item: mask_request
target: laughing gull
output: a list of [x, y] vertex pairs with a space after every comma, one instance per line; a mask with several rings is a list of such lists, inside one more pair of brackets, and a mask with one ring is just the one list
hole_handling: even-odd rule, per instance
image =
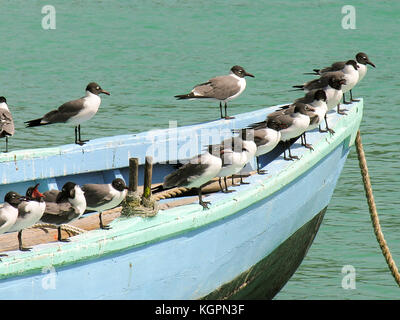
[[[18, 214], [18, 206], [25, 198], [13, 191], [11, 191], [6, 194], [4, 199], [4, 203], [2, 207], [0, 207], [0, 234], [6, 233], [10, 230], [17, 220]], [[0, 254], [0, 256], [7, 256], [7, 254]]]
[[127, 192], [128, 188], [123, 180], [119, 178], [115, 178], [110, 184], [86, 184], [82, 186], [82, 190], [86, 199], [87, 206], [86, 210], [96, 211], [99, 212], [100, 228], [103, 229], [110, 229], [110, 227], [103, 224], [102, 217], [102, 213], [107, 210], [112, 209], [118, 206], [125, 199]]
[[364, 78], [367, 72], [367, 64], [368, 64], [375, 68], [376, 67], [375, 64], [370, 61], [368, 56], [366, 53], [360, 52], [356, 54], [356, 60], [358, 64], [359, 68], [358, 67], [359, 77], [359, 82]]
[[[187, 94], [179, 95], [174, 96], [179, 100], [186, 99], [210, 99], [219, 100], [221, 118], [232, 119], [235, 117], [228, 117], [227, 112], [227, 102], [236, 98], [246, 89], [246, 82], [245, 77], [247, 76], [254, 77], [254, 75], [246, 72], [242, 67], [236, 65], [231, 68], [229, 75], [215, 77], [204, 83], [195, 86], [191, 92]], [[222, 113], [222, 101], [225, 105], [225, 117]]]
[[101, 99], [99, 95], [101, 93], [109, 95], [111, 94], [104, 90], [95, 82], [90, 82], [86, 88], [86, 95], [79, 99], [70, 101], [63, 104], [59, 108], [46, 113], [43, 117], [25, 122], [27, 127], [32, 127], [57, 123], [67, 123], [73, 125], [75, 128], [75, 144], [82, 145], [89, 140], [81, 140], [80, 124], [92, 118], [97, 112], [101, 103]]
[[[328, 127], [325, 129], [321, 129], [321, 125], [322, 121], [326, 118], [326, 114], [328, 111], [327, 101], [327, 97], [325, 91], [321, 89], [314, 89], [308, 92], [307, 92], [305, 96], [297, 99], [294, 101], [304, 103], [309, 105], [316, 110], [309, 112], [310, 118], [310, 125], [306, 131], [311, 131], [318, 127], [320, 132], [329, 132], [333, 135], [334, 131]], [[283, 106], [285, 107], [289, 108], [291, 106]]]
[[[251, 161], [254, 157], [257, 151], [257, 146], [254, 140], [254, 129], [252, 128], [243, 128], [241, 129], [231, 129], [232, 133], [238, 133], [240, 134], [236, 137], [239, 137], [243, 140], [243, 145], [247, 151], [245, 154], [247, 159], [245, 165]], [[248, 183], [243, 181], [243, 177], [244, 176], [240, 175], [240, 184], [250, 184]], [[232, 180], [232, 185], [237, 186], [234, 182], [234, 175], [231, 176]]]
[[169, 189], [175, 187], [184, 187], [190, 189], [197, 189], [199, 199], [199, 203], [204, 209], [208, 209], [209, 202], [202, 201], [202, 189], [211, 179], [215, 178], [220, 171], [223, 165], [223, 150], [217, 145], [208, 146], [208, 151], [205, 152], [190, 159], [190, 161], [165, 177], [161, 190]]
[[257, 150], [255, 154], [257, 165], [257, 174], [264, 174], [265, 170], [260, 169], [259, 157], [273, 150], [278, 144], [281, 139], [280, 127], [276, 126], [275, 122], [274, 122], [269, 119], [261, 122], [251, 124], [249, 127], [254, 129], [254, 141], [257, 147]]
[[[235, 137], [224, 140], [221, 144], [221, 146], [223, 161], [223, 165], [217, 176], [219, 180], [221, 191], [226, 193], [232, 190], [228, 190], [227, 181], [228, 176], [233, 176], [241, 171], [250, 160], [255, 155], [256, 151], [256, 147], [254, 143], [255, 142], [243, 140], [241, 137]], [[224, 178], [225, 186], [225, 191], [223, 188], [221, 182], [221, 178]], [[232, 184], [234, 184], [232, 178]]]
[[320, 78], [309, 81], [302, 85], [292, 86], [298, 90], [303, 90], [306, 92], [310, 91], [314, 89], [322, 89], [325, 91], [327, 99], [326, 102], [328, 107], [328, 111], [332, 109], [336, 106], [338, 114], [346, 114], [340, 108], [340, 101], [343, 95], [342, 87], [346, 82], [344, 73], [340, 71], [333, 72], [328, 72], [323, 74]]
[[83, 192], [80, 187], [76, 184], [72, 182], [68, 182], [64, 184], [62, 189], [58, 194], [55, 202], [48, 201], [53, 199], [46, 198], [46, 193], [44, 193], [46, 205], [45, 211], [40, 221], [46, 223], [54, 224], [58, 226], [58, 241], [62, 241], [67, 242], [71, 240], [67, 239], [62, 239], [61, 232], [61, 225], [69, 223], [81, 217], [81, 215], [85, 212], [86, 208], [86, 200]]
[[359, 79], [359, 74], [358, 70], [360, 65], [354, 60], [347, 60], [349, 61], [334, 62], [331, 66], [321, 69], [314, 69], [314, 75], [322, 75], [325, 73], [339, 71], [343, 72], [346, 83], [342, 86], [343, 98], [343, 104], [349, 104], [352, 102], [346, 102], [345, 97], [346, 92], [350, 91], [350, 100], [354, 102], [352, 95], [352, 88], [358, 83]]
[[[318, 127], [319, 115], [316, 109], [309, 104], [301, 102], [296, 100], [293, 104], [280, 107], [281, 109], [269, 114], [266, 119], [269, 120], [281, 115], [290, 115], [296, 112], [295, 109], [302, 104], [306, 105], [305, 109], [305, 113], [309, 118], [309, 124], [308, 126], [301, 136], [301, 145], [309, 149], [314, 150], [312, 145], [308, 144], [306, 140], [306, 132]], [[324, 118], [325, 113], [326, 115], [327, 108], [326, 107], [323, 113], [321, 122]], [[278, 131], [279, 129], [276, 123], [272, 122], [272, 124]], [[326, 98], [325, 91], [321, 90], [325, 96]], [[317, 123], [317, 126], [314, 125]]]
[[17, 219], [15, 223], [9, 231], [9, 232], [13, 232], [18, 231], [19, 251], [30, 251], [32, 248], [23, 247], [22, 236], [23, 230], [32, 226], [38, 222], [42, 217], [46, 207], [46, 205], [43, 199], [43, 194], [38, 191], [38, 183], [33, 187], [29, 187], [26, 192], [26, 200], [22, 201], [18, 206], [18, 215]]
[[13, 191], [11, 191], [6, 194], [4, 199], [4, 203], [2, 207], [0, 207], [0, 234], [8, 232], [13, 226], [17, 220], [18, 216], [18, 205], [26, 198]]
[[[297, 101], [294, 105], [293, 113], [287, 114], [272, 114], [268, 115], [267, 120], [272, 122], [274, 127], [280, 130], [281, 136], [281, 140], [285, 143], [286, 147], [284, 151], [284, 159], [289, 160], [298, 159], [298, 157], [291, 155], [290, 143], [290, 139], [298, 137], [302, 135], [307, 129], [310, 123], [310, 118], [306, 112], [313, 111], [315, 110], [308, 105]], [[288, 149], [289, 157], [286, 157], [286, 149]]]
[[15, 132], [13, 119], [8, 107], [7, 102], [5, 97], [1, 96], [0, 99], [0, 138], [4, 138], [5, 137], [6, 148], [5, 152], [8, 152], [8, 136], [13, 136], [14, 132]]

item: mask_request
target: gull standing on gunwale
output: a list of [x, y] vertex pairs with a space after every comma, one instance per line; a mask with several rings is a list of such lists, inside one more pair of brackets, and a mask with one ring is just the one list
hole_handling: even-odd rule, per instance
[[[17, 220], [18, 214], [18, 205], [26, 198], [13, 191], [11, 191], [6, 194], [4, 199], [4, 203], [2, 207], [0, 207], [0, 234], [6, 233], [10, 230]], [[7, 256], [7, 254], [0, 254], [0, 256]]]
[[0, 99], [0, 138], [4, 138], [5, 137], [6, 150], [5, 151], [7, 154], [8, 150], [8, 136], [13, 136], [13, 135], [15, 131], [13, 119], [8, 107], [7, 102], [5, 97], [1, 96]]
[[43, 199], [44, 195], [38, 191], [38, 183], [33, 187], [29, 187], [26, 192], [26, 199], [18, 205], [18, 215], [17, 219], [15, 223], [8, 232], [13, 232], [18, 231], [19, 251], [29, 251], [32, 249], [27, 247], [23, 247], [22, 236], [23, 230], [32, 226], [38, 222], [42, 217], [46, 207], [46, 205]]
[[204, 209], [208, 209], [208, 205], [210, 202], [202, 201], [202, 189], [211, 179], [215, 178], [220, 171], [223, 165], [223, 152], [219, 145], [210, 145], [207, 151], [188, 160], [190, 161], [175, 171], [166, 176], [162, 186], [155, 189], [163, 190], [175, 187], [184, 187], [190, 189], [197, 189], [199, 199], [199, 203]]
[[[352, 88], [359, 82], [363, 79], [367, 72], [367, 64], [369, 64], [375, 68], [375, 64], [370, 61], [368, 55], [362, 52], [356, 54], [355, 58], [357, 66], [356, 70], [358, 74], [358, 78], [354, 85], [349, 89], [350, 93], [350, 102], [358, 102], [358, 99], [353, 99], [352, 92]], [[348, 68], [347, 72], [344, 70], [349, 61], [355, 61], [353, 60], [346, 61], [348, 62], [342, 61], [333, 63], [330, 67], [328, 67], [321, 69], [313, 69], [314, 73], [307, 73], [310, 74], [321, 75], [324, 73], [334, 71], [341, 71], [345, 73], [348, 73], [348, 77], [354, 79], [346, 79], [348, 83], [344, 86], [343, 90], [343, 94], [348, 91], [346, 87], [351, 86], [352, 81], [357, 77], [352, 76], [353, 70], [350, 68]], [[347, 104], [344, 99], [342, 103]]]
[[330, 128], [323, 130], [321, 128], [321, 124], [324, 119], [326, 119], [326, 114], [328, 110], [327, 103], [326, 104], [327, 97], [325, 91], [321, 89], [314, 89], [306, 93], [304, 97], [296, 99], [292, 105], [281, 106], [281, 109], [270, 114], [271, 118], [275, 115], [284, 114], [289, 114], [293, 113], [296, 103], [303, 103], [308, 105], [312, 107], [315, 111], [307, 111], [307, 115], [308, 115], [310, 119], [310, 123], [308, 127], [301, 137], [302, 141], [302, 145], [308, 148], [313, 149], [311, 145], [307, 144], [306, 137], [306, 132], [319, 128], [319, 132], [327, 132], [334, 133], [334, 131]]
[[82, 190], [86, 199], [87, 206], [86, 210], [99, 212], [100, 228], [103, 229], [110, 229], [109, 225], [104, 225], [102, 219], [102, 213], [107, 210], [112, 209], [118, 206], [125, 199], [127, 192], [128, 188], [125, 183], [121, 178], [116, 178], [109, 184], [86, 184], [82, 186]]
[[[307, 82], [302, 85], [293, 86], [293, 88], [298, 88], [295, 90], [303, 90], [306, 92], [316, 89], [321, 89], [325, 91], [327, 99], [326, 100], [328, 111], [332, 109], [336, 106], [338, 114], [346, 114], [340, 108], [340, 102], [343, 95], [342, 86], [346, 84], [345, 76], [343, 72], [339, 71], [329, 72], [323, 74], [320, 78], [312, 80]], [[325, 119], [326, 125], [328, 129], [326, 117]]]
[[[46, 203], [46, 209], [40, 221], [44, 223], [50, 223], [58, 226], [58, 241], [68, 242], [70, 239], [62, 239], [61, 232], [61, 225], [69, 223], [81, 217], [86, 209], [86, 200], [82, 189], [76, 184], [72, 182], [65, 183], [60, 192], [56, 192], [44, 193], [44, 199]], [[55, 201], [53, 201], [54, 199], [53, 195], [57, 195]], [[47, 194], [51, 195], [47, 199]]]
[[249, 125], [250, 128], [254, 129], [254, 141], [256, 145], [257, 150], [255, 154], [257, 166], [257, 173], [262, 174], [266, 173], [265, 170], [260, 169], [259, 157], [262, 155], [267, 153], [273, 150], [278, 144], [281, 139], [280, 126], [277, 126], [276, 123], [267, 118], [267, 120]]
[[86, 95], [82, 98], [70, 101], [63, 104], [59, 108], [46, 113], [43, 117], [25, 122], [26, 127], [32, 127], [52, 124], [55, 123], [65, 123], [75, 125], [75, 144], [84, 145], [88, 140], [82, 140], [81, 137], [80, 124], [92, 118], [97, 112], [101, 103], [101, 99], [99, 95], [102, 93], [110, 96], [110, 93], [104, 90], [95, 82], [90, 82], [86, 88]]
[[[310, 119], [307, 112], [316, 110], [305, 103], [295, 102], [293, 113], [287, 114], [277, 113], [268, 115], [267, 121], [271, 121], [273, 126], [279, 130], [281, 134], [281, 141], [285, 142], [286, 147], [284, 151], [284, 160], [289, 160], [298, 159], [298, 157], [291, 155], [290, 143], [290, 139], [301, 136], [305, 132], [308, 127], [310, 123]], [[288, 149], [289, 157], [286, 157], [286, 149]]]
[[[204, 83], [195, 86], [191, 92], [187, 94], [179, 95], [174, 96], [179, 100], [186, 99], [212, 99], [221, 101], [219, 105], [220, 109], [221, 118], [227, 119], [231, 119], [235, 118], [227, 116], [227, 102], [236, 98], [246, 89], [246, 83], [245, 76], [254, 77], [254, 75], [247, 72], [240, 66], [236, 65], [231, 68], [229, 75], [219, 76], [211, 79]], [[225, 116], [222, 113], [222, 102], [224, 102]]]
[[[349, 104], [354, 101], [352, 95], [352, 88], [358, 83], [359, 79], [359, 71], [358, 73], [359, 64], [354, 60], [349, 60], [345, 62], [337, 62], [333, 63], [330, 67], [327, 67], [323, 69], [314, 69], [314, 75], [322, 75], [325, 73], [339, 71], [343, 72], [346, 83], [342, 86], [343, 98], [343, 104]], [[350, 102], [346, 102], [345, 97], [345, 93], [350, 91]]]
[[[219, 184], [222, 192], [227, 193], [233, 190], [228, 190], [227, 181], [227, 176], [232, 176], [232, 185], [236, 185], [234, 183], [233, 176], [241, 171], [250, 160], [255, 155], [256, 151], [256, 146], [253, 141], [248, 141], [244, 140], [240, 137], [235, 137], [224, 140], [220, 145], [222, 151], [223, 165], [217, 176], [219, 179]], [[222, 186], [221, 178], [224, 178], [225, 186], [225, 191]]]

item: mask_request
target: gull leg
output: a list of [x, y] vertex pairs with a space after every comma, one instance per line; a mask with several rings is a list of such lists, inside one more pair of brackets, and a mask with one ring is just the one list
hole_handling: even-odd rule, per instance
[[82, 140], [81, 137], [81, 129], [80, 125], [77, 126], [78, 136], [78, 141], [76, 143], [82, 146], [84, 144], [90, 140]]
[[234, 181], [234, 175], [231, 176], [232, 186], [240, 186], [240, 184], [235, 184]]
[[227, 114], [227, 104], [225, 101], [225, 107], [224, 105], [225, 111], [225, 119], [229, 120], [227, 119], [233, 119], [236, 117], [229, 117]]
[[256, 157], [257, 167], [257, 173], [261, 175], [264, 174], [268, 173], [265, 171], [267, 170], [264, 170], [260, 169], [259, 158], [260, 157]]
[[351, 104], [351, 102], [347, 102], [345, 99], [345, 93], [343, 93], [343, 104]]
[[325, 114], [324, 119], [325, 121], [326, 129], [324, 130], [321, 129], [321, 126], [319, 126], [319, 131], [322, 132], [329, 132], [330, 134], [334, 134], [335, 132], [334, 130], [329, 128], [327, 120], [327, 114]]
[[342, 115], [346, 115], [348, 113], [344, 112], [348, 110], [346, 109], [340, 109], [340, 103], [338, 103], [337, 108], [337, 113]]
[[[307, 144], [306, 139], [306, 133], [304, 132], [301, 137], [302, 143], [303, 146], [309, 149], [314, 150], [311, 144]], [[303, 135], [304, 137], [304, 144], [303, 141]]]
[[231, 193], [237, 191], [235, 190], [229, 190], [228, 188], [227, 181], [227, 177], [224, 177], [225, 187], [225, 191], [223, 192], [227, 193]]
[[19, 249], [21, 251], [29, 251], [33, 248], [27, 247], [23, 247], [22, 238], [22, 231], [21, 229], [18, 233]]
[[106, 230], [112, 229], [111, 228], [111, 227], [107, 225], [104, 225], [102, 219], [102, 213], [104, 212], [100, 212], [99, 215], [100, 228]]
[[[284, 160], [288, 161], [293, 160], [293, 159], [290, 154], [290, 143], [289, 141], [285, 141], [284, 144], [285, 144], [284, 155]], [[286, 152], [287, 148], [289, 151], [289, 157], [286, 156]]]
[[62, 239], [61, 230], [61, 226], [60, 226], [56, 229], [58, 229], [58, 241], [63, 242], [70, 242], [70, 239], [66, 238], [68, 239]]
[[352, 92], [352, 90], [350, 90], [350, 101], [353, 102], [358, 102], [361, 100], [357, 99], [353, 99]]
[[208, 204], [209, 206], [210, 202], [204, 201], [203, 202], [202, 195], [202, 186], [198, 188], [198, 190], [199, 204], [203, 207], [203, 211], [205, 209], [209, 209]]

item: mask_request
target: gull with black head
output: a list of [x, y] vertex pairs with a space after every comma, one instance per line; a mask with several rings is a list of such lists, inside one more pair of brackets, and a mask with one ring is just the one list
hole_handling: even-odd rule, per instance
[[44, 223], [50, 223], [58, 226], [58, 241], [68, 242], [70, 239], [62, 239], [61, 230], [61, 225], [69, 223], [80, 218], [85, 211], [87, 206], [84, 194], [80, 186], [72, 182], [68, 182], [63, 185], [61, 192], [50, 193], [50, 195], [57, 194], [55, 202], [49, 200], [55, 200], [51, 197], [46, 199], [46, 193], [44, 193], [44, 198], [46, 205], [45, 211], [40, 221]]
[[100, 106], [101, 102], [100, 94], [110, 95], [110, 93], [104, 90], [96, 82], [90, 82], [86, 88], [86, 95], [81, 98], [64, 103], [60, 107], [45, 114], [43, 117], [25, 122], [26, 127], [33, 127], [58, 123], [66, 123], [75, 126], [75, 143], [81, 145], [85, 144], [89, 140], [82, 140], [81, 135], [80, 124], [92, 118], [97, 112]]
[[19, 251], [29, 251], [32, 249], [23, 246], [22, 235], [23, 230], [30, 227], [39, 222], [45, 211], [46, 205], [43, 199], [43, 195], [38, 189], [39, 183], [34, 186], [28, 188], [26, 192], [26, 196], [25, 200], [21, 202], [18, 206], [18, 215], [17, 219], [15, 223], [9, 231], [9, 232], [13, 232], [18, 231]]
[[[236, 65], [231, 68], [229, 75], [219, 76], [211, 79], [194, 87], [190, 93], [181, 95], [174, 96], [179, 100], [186, 99], [212, 99], [220, 101], [219, 105], [221, 118], [228, 119], [232, 119], [235, 117], [229, 117], [227, 113], [227, 102], [236, 98], [246, 89], [246, 76], [254, 77], [254, 75], [245, 71], [243, 67]], [[222, 107], [222, 103], [224, 103], [225, 112], [225, 116], [223, 116]]]
[[103, 224], [102, 217], [103, 212], [114, 208], [121, 204], [121, 202], [125, 199], [127, 192], [128, 188], [125, 183], [121, 178], [115, 178], [111, 183], [107, 184], [85, 184], [82, 186], [82, 190], [86, 199], [87, 206], [86, 210], [99, 212], [100, 228], [103, 229], [110, 229], [111, 227]]

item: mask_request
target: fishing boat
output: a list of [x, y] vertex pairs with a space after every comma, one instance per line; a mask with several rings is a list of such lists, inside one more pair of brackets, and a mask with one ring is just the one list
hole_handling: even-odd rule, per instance
[[[244, 169], [246, 184], [231, 187], [232, 193], [212, 192], [205, 196], [211, 204], [208, 210], [204, 210], [195, 197], [188, 195], [179, 199], [188, 201], [176, 206], [166, 206], [152, 217], [114, 215], [110, 230], [95, 229], [70, 237], [70, 242], [58, 242], [56, 238], [36, 245], [28, 252], [19, 252], [16, 232], [0, 235], [0, 253], [7, 253], [0, 263], [0, 299], [272, 299], [287, 282], [302, 262], [318, 231], [362, 119], [363, 104], [361, 100], [346, 106], [348, 115], [339, 115], [333, 111], [328, 114], [328, 121], [335, 134], [321, 133], [316, 130], [307, 133], [307, 142], [313, 145], [313, 150], [303, 148], [297, 140], [292, 146], [292, 153], [300, 157], [294, 161], [284, 161], [280, 147], [259, 158], [264, 174], [253, 174], [257, 164], [252, 160]], [[221, 137], [234, 129], [243, 128], [254, 122], [263, 121], [270, 112], [277, 110], [279, 105], [237, 115], [232, 120], [218, 120], [205, 123], [95, 139], [82, 146], [72, 145], [26, 150], [18, 150], [0, 155], [0, 198], [11, 190], [24, 194], [27, 188], [40, 182], [39, 190], [60, 189], [67, 180], [82, 185], [86, 183], [109, 183], [115, 178], [129, 179], [129, 158], [139, 158], [139, 182], [143, 177], [145, 157], [150, 153], [153, 158], [153, 184], [162, 183], [164, 176], [176, 169], [175, 160], [180, 161], [185, 155], [183, 149], [201, 152], [208, 141], [203, 138], [204, 132], [213, 132]], [[82, 223], [94, 215], [84, 215], [76, 224]], [[160, 205], [167, 204], [177, 199], [160, 200]], [[35, 234], [45, 234], [44, 230], [36, 229]]]

